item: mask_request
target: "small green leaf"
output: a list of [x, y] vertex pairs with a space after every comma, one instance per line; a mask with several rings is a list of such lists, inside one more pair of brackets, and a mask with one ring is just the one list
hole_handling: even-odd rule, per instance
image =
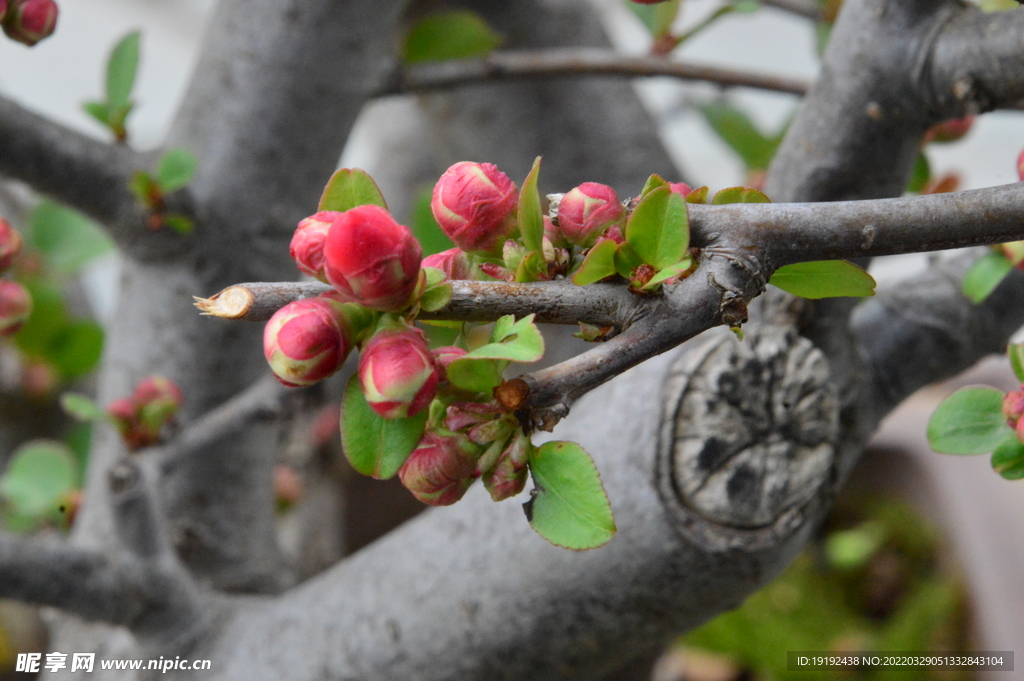
[[129, 189], [135, 196], [142, 205], [148, 208], [153, 208], [153, 194], [159, 192], [156, 182], [150, 174], [142, 170], [138, 170], [132, 173], [129, 183]]
[[615, 251], [614, 260], [616, 272], [621, 276], [628, 279], [635, 268], [643, 264], [643, 262], [636, 252], [628, 242], [620, 243]]
[[1012, 343], [1008, 345], [1007, 352], [1011, 366], [1015, 375], [1020, 382], [1024, 384], [1024, 344], [1014, 344]]
[[113, 243], [100, 226], [80, 213], [45, 199], [32, 212], [25, 237], [27, 243], [40, 252], [48, 266], [62, 275], [72, 274], [82, 267], [85, 263], [113, 249]]
[[716, 102], [697, 107], [713, 131], [742, 159], [748, 169], [763, 170], [767, 168], [781, 141], [781, 135], [767, 136], [760, 131], [745, 113], [736, 107], [725, 102]]
[[1013, 431], [1008, 425], [1002, 411], [1003, 393], [993, 388], [983, 387], [969, 387], [958, 390], [944, 400], [932, 415], [928, 425], [927, 434], [930, 445], [937, 452], [951, 454], [984, 454], [992, 452], [1009, 436], [1013, 436]]
[[714, 196], [712, 200], [712, 205], [719, 205], [741, 203], [770, 203], [770, 199], [763, 193], [757, 190], [743, 187], [733, 187], [720, 190]]
[[693, 264], [691, 258], [687, 257], [682, 261], [661, 270], [646, 284], [642, 288], [642, 290], [649, 290], [653, 289], [672, 277], [676, 277], [689, 269]]
[[794, 295], [811, 299], [834, 297], [864, 297], [874, 295], [875, 281], [865, 270], [850, 262], [837, 260], [798, 263], [780, 267], [768, 282]]
[[334, 173], [328, 182], [321, 197], [318, 210], [323, 211], [329, 210], [343, 212], [361, 205], [376, 205], [387, 210], [387, 206], [382, 194], [373, 179], [364, 171], [360, 169], [340, 169]]
[[501, 42], [501, 36], [490, 28], [484, 19], [478, 13], [467, 10], [451, 10], [425, 16], [413, 25], [406, 37], [403, 52], [404, 60], [410, 64], [431, 61], [441, 61], [455, 59], [464, 59], [484, 56], [495, 49]]
[[843, 570], [852, 570], [864, 567], [881, 546], [885, 538], [884, 526], [876, 522], [868, 522], [857, 527], [846, 530], [834, 532], [827, 537], [825, 543], [825, 553], [829, 563], [836, 568]]
[[659, 38], [668, 33], [679, 11], [681, 0], [671, 0], [652, 5], [640, 4], [626, 0], [626, 4], [642, 21], [655, 39]]
[[105, 127], [109, 127], [110, 117], [110, 110], [106, 103], [93, 101], [83, 103], [83, 109], [91, 116]]
[[26, 356], [43, 360], [68, 378], [77, 378], [88, 372], [98, 363], [102, 348], [103, 334], [102, 329], [92, 321], [75, 321], [68, 313], [61, 293], [53, 287], [37, 282], [30, 282], [25, 284], [32, 296], [33, 306], [31, 315], [19, 332], [13, 338], [18, 347]]
[[72, 392], [65, 392], [60, 397], [60, 403], [64, 411], [79, 421], [85, 422], [100, 421], [106, 421], [108, 417], [105, 411], [101, 408], [91, 399], [83, 395]]
[[989, 252], [974, 262], [965, 274], [962, 284], [963, 293], [975, 304], [983, 302], [999, 284], [1013, 269], [1013, 264], [1002, 253], [994, 252]]
[[341, 424], [343, 449], [353, 468], [363, 474], [379, 479], [388, 479], [395, 475], [418, 444], [424, 432], [429, 409], [425, 409], [415, 416], [401, 419], [384, 419], [374, 412], [365, 399], [357, 375], [353, 375], [349, 380], [343, 398]]
[[161, 190], [165, 193], [170, 193], [178, 190], [187, 185], [194, 175], [198, 162], [195, 156], [185, 148], [173, 148], [164, 153], [159, 162], [157, 173], [157, 182]]
[[681, 261], [686, 254], [689, 243], [689, 235], [686, 200], [680, 195], [662, 187], [652, 190], [638, 203], [627, 221], [625, 237], [627, 241], [642, 261], [660, 270]]
[[[468, 353], [456, 362], [474, 358], [483, 359], [497, 359], [525, 363], [535, 362], [542, 358], [545, 350], [544, 339], [533, 320], [536, 315], [530, 314], [500, 331], [496, 324], [492, 342], [479, 347]], [[500, 319], [498, 323], [507, 323], [513, 316], [507, 315]]]
[[694, 204], [705, 204], [707, 201], [707, 196], [710, 189], [706, 186], [702, 186], [691, 191], [686, 197], [687, 203]]
[[443, 232], [433, 215], [431, 208], [432, 194], [432, 187], [422, 189], [417, 196], [410, 215], [409, 226], [416, 238], [422, 246], [424, 257], [452, 249], [454, 245]]
[[540, 281], [546, 279], [547, 271], [547, 265], [540, 251], [532, 251], [520, 260], [515, 272], [515, 281], [519, 283]]
[[581, 266], [572, 277], [572, 283], [582, 286], [599, 281], [616, 273], [614, 258], [618, 245], [609, 238], [598, 243], [589, 250]]
[[994, 449], [991, 459], [991, 465], [1000, 475], [1007, 479], [1012, 480], [1024, 479], [1024, 446], [1015, 434], [1009, 436]]
[[76, 463], [72, 452], [62, 443], [56, 441], [36, 440], [23, 445], [16, 450], [6, 471], [0, 481], [0, 494], [11, 506], [15, 513], [36, 518], [46, 515], [58, 506], [62, 498], [75, 488], [77, 477]]
[[669, 188], [669, 183], [658, 175], [653, 173], [646, 182], [640, 194], [640, 198], [644, 197], [654, 189], [661, 187]]
[[490, 395], [493, 389], [503, 381], [503, 372], [508, 365], [509, 361], [480, 358], [468, 358], [464, 356], [453, 361], [446, 369], [446, 377], [451, 384], [460, 389], [483, 394]]
[[96, 323], [89, 321], [80, 321], [70, 323], [62, 329], [61, 333], [53, 339], [48, 360], [65, 378], [72, 379], [84, 376], [98, 364], [102, 353], [104, 334], [102, 328]]
[[531, 449], [529, 465], [535, 486], [531, 500], [524, 505], [531, 526], [545, 539], [555, 545], [576, 550], [595, 548], [607, 543], [617, 531], [610, 504], [595, 466], [589, 455], [576, 443], [554, 441]]
[[194, 224], [192, 220], [185, 216], [178, 214], [168, 214], [163, 217], [163, 224], [176, 232], [185, 235], [190, 234], [194, 229]]
[[119, 108], [128, 103], [135, 80], [139, 58], [140, 32], [136, 31], [127, 35], [114, 47], [107, 65], [106, 85], [107, 103], [111, 110]]
[[922, 153], [919, 153], [908, 184], [907, 191], [914, 193], [920, 192], [928, 183], [931, 177], [930, 165], [926, 156]]
[[518, 207], [518, 219], [521, 232], [523, 245], [530, 251], [543, 252], [543, 246], [542, 241], [544, 233], [543, 215], [541, 208], [538, 186], [541, 159], [539, 155], [535, 160], [531, 170], [523, 184]]
[[452, 285], [448, 283], [444, 283], [429, 287], [424, 292], [419, 303], [422, 310], [429, 312], [437, 311], [443, 308], [451, 299], [453, 292]]

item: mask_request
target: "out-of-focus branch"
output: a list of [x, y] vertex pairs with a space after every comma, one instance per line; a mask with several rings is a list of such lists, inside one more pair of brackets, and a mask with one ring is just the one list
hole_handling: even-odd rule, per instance
[[553, 48], [547, 49], [495, 52], [482, 59], [448, 61], [415, 66], [397, 70], [380, 95], [446, 89], [474, 83], [586, 75], [633, 77], [669, 77], [683, 80], [704, 81], [724, 87], [745, 87], [801, 95], [807, 92], [808, 83], [803, 80], [675, 61], [658, 56], [626, 56], [609, 49], [591, 48]]
[[816, 20], [821, 18], [822, 14], [821, 8], [819, 4], [813, 0], [759, 0], [760, 4], [777, 8], [797, 15]]

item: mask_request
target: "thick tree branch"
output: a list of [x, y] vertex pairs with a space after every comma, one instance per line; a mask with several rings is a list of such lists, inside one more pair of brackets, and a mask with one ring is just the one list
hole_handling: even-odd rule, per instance
[[547, 49], [495, 52], [482, 59], [448, 61], [415, 66], [396, 71], [380, 95], [448, 89], [476, 83], [586, 75], [633, 77], [650, 77], [665, 76], [677, 79], [708, 82], [724, 87], [745, 87], [801, 95], [806, 94], [809, 84], [803, 80], [674, 61], [665, 57], [647, 56], [626, 56], [609, 49], [591, 48], [551, 48]]

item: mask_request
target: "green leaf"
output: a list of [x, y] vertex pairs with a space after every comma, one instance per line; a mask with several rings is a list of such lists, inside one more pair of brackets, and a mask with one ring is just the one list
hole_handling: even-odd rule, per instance
[[446, 369], [446, 376], [449, 382], [456, 387], [465, 390], [490, 396], [494, 388], [501, 384], [504, 370], [508, 367], [509, 361], [480, 358], [470, 358], [464, 356], [453, 361]]
[[763, 193], [757, 190], [743, 187], [733, 187], [720, 190], [714, 196], [712, 200], [712, 205], [719, 205], [741, 203], [771, 203], [770, 199]]
[[867, 522], [859, 526], [846, 530], [831, 533], [825, 540], [825, 553], [829, 563], [836, 568], [843, 570], [853, 570], [865, 566], [871, 558], [883, 544], [885, 537], [884, 527], [880, 523], [874, 522]]
[[65, 392], [60, 397], [60, 403], [64, 411], [79, 421], [85, 422], [100, 421], [107, 421], [108, 417], [105, 411], [101, 408], [91, 399], [83, 395], [72, 392]]
[[523, 184], [518, 207], [518, 219], [521, 232], [523, 245], [530, 251], [543, 252], [543, 246], [542, 241], [544, 233], [543, 215], [541, 208], [538, 186], [541, 159], [539, 155], [535, 160], [531, 170]]
[[643, 264], [643, 262], [636, 252], [628, 242], [620, 243], [615, 251], [614, 260], [616, 272], [622, 277], [629, 278], [633, 270]]
[[768, 136], [763, 134], [743, 111], [732, 105], [724, 102], [715, 102], [697, 107], [713, 131], [733, 150], [738, 154], [748, 169], [766, 170], [782, 139], [782, 135]]
[[669, 188], [669, 183], [657, 174], [652, 174], [645, 183], [640, 194], [641, 199], [654, 189], [661, 187]]
[[424, 432], [429, 409], [425, 409], [415, 416], [401, 419], [384, 419], [374, 412], [365, 399], [357, 375], [353, 375], [349, 380], [343, 397], [341, 423], [343, 449], [354, 470], [378, 479], [388, 479], [395, 475], [418, 444]]
[[387, 206], [382, 194], [373, 179], [364, 171], [360, 169], [340, 169], [335, 172], [328, 182], [321, 197], [318, 210], [323, 211], [327, 210], [343, 212], [361, 205], [376, 205], [387, 210]]
[[150, 208], [154, 207], [153, 193], [160, 193], [156, 182], [150, 174], [142, 170], [138, 170], [132, 173], [129, 183], [129, 189], [143, 206]]
[[403, 53], [405, 61], [410, 64], [431, 61], [439, 61], [480, 57], [494, 50], [501, 43], [502, 37], [490, 28], [484, 19], [478, 13], [467, 10], [453, 10], [427, 15], [414, 24], [406, 36]]
[[194, 225], [193, 221], [184, 215], [176, 214], [168, 214], [163, 217], [163, 224], [176, 232], [185, 235], [192, 233], [194, 230]]
[[689, 235], [687, 213], [687, 204], [684, 197], [661, 186], [650, 191], [637, 205], [627, 221], [625, 238], [642, 261], [660, 270], [681, 261], [686, 254], [689, 243]]
[[517, 267], [515, 273], [515, 281], [519, 283], [540, 281], [546, 278], [548, 268], [541, 251], [531, 251], [522, 258]]
[[655, 39], [659, 38], [668, 33], [679, 11], [681, 0], [671, 0], [651, 5], [638, 4], [627, 0], [626, 4], [640, 19], [649, 30]]
[[36, 440], [23, 445], [17, 449], [4, 475], [0, 480], [0, 494], [11, 506], [16, 514], [34, 517], [41, 517], [53, 511], [64, 497], [75, 488], [77, 477], [76, 462], [73, 454], [63, 443], [45, 440]]
[[110, 117], [111, 112], [106, 103], [93, 101], [83, 103], [83, 107], [84, 111], [95, 119], [105, 127], [109, 127]]
[[768, 282], [796, 296], [812, 299], [835, 297], [864, 297], [874, 295], [875, 281], [865, 270], [850, 262], [837, 260], [798, 263], [780, 267]]
[[921, 152], [917, 158], [908, 184], [907, 191], [914, 193], [920, 192], [928, 183], [931, 176], [930, 165], [926, 156]]
[[157, 182], [160, 188], [165, 194], [176, 191], [187, 185], [194, 175], [198, 162], [195, 156], [185, 148], [173, 148], [164, 153], [159, 162], [157, 173]]
[[951, 454], [984, 454], [992, 452], [1009, 436], [1013, 435], [1013, 431], [1008, 425], [1002, 411], [1003, 393], [993, 388], [983, 387], [969, 387], [958, 390], [944, 400], [932, 415], [927, 428], [927, 434], [930, 445], [937, 452]]
[[572, 277], [572, 283], [581, 286], [596, 282], [616, 273], [614, 258], [618, 245], [609, 238], [598, 243], [589, 250], [581, 266]]
[[531, 526], [545, 539], [555, 545], [577, 550], [595, 548], [607, 543], [617, 531], [610, 504], [595, 466], [589, 455], [576, 443], [554, 441], [531, 449], [529, 465], [535, 486], [531, 500], [524, 505]]
[[985, 300], [1013, 268], [1013, 264], [1002, 253], [994, 252], [989, 252], [974, 262], [964, 276], [962, 287], [963, 293], [973, 302], [977, 304]]
[[43, 200], [31, 214], [25, 236], [27, 243], [41, 254], [48, 267], [63, 275], [72, 274], [87, 262], [113, 249], [113, 244], [103, 229], [97, 224], [78, 212], [50, 201]]
[[429, 312], [437, 311], [443, 308], [451, 299], [453, 292], [452, 285], [448, 283], [444, 283], [429, 287], [424, 292], [419, 303], [422, 310]]
[[535, 362], [541, 359], [544, 353], [544, 339], [534, 321], [535, 314], [531, 314], [509, 325], [509, 323], [514, 318], [510, 315], [503, 316], [496, 325], [491, 342], [475, 349], [455, 362], [469, 359], [497, 359], [525, 363]]
[[454, 245], [443, 232], [433, 215], [431, 208], [432, 194], [432, 187], [428, 187], [419, 192], [414, 203], [410, 217], [410, 228], [422, 247], [424, 257], [452, 249]]
[[710, 189], [706, 186], [702, 186], [691, 191], [686, 197], [687, 203], [696, 204], [705, 204], [707, 201], [707, 196]]
[[25, 282], [33, 300], [32, 313], [22, 328], [14, 337], [15, 344], [26, 356], [43, 360], [57, 370], [66, 378], [77, 378], [87, 373], [98, 363], [102, 349], [103, 333], [101, 327], [90, 321], [80, 321], [70, 318], [61, 294], [55, 288], [39, 282]]
[[1012, 343], [1008, 345], [1007, 352], [1011, 366], [1015, 375], [1020, 382], [1024, 384], [1024, 344], [1014, 344]]
[[102, 353], [104, 334], [100, 326], [90, 321], [69, 322], [52, 340], [48, 360], [65, 378], [72, 379], [84, 376], [98, 364]]
[[127, 35], [114, 47], [107, 65], [106, 85], [107, 103], [111, 110], [121, 107], [128, 103], [135, 80], [139, 58], [140, 33], [136, 31]]
[[1024, 479], [1024, 446], [1015, 434], [1008, 437], [996, 447], [992, 454], [991, 463], [993, 469], [1006, 479], [1013, 480]]
[[693, 264], [691, 258], [687, 257], [680, 262], [665, 268], [660, 271], [646, 284], [642, 288], [642, 290], [650, 290], [661, 284], [670, 278], [678, 276], [689, 269]]

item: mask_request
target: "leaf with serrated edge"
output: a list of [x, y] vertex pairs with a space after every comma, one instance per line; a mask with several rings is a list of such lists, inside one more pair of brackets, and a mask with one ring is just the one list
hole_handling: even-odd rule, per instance
[[582, 286], [593, 283], [601, 280], [616, 273], [614, 258], [617, 248], [617, 244], [611, 238], [598, 243], [589, 250], [580, 268], [572, 277], [572, 283]]
[[999, 284], [1002, 280], [1013, 268], [1013, 263], [1001, 253], [990, 252], [974, 262], [965, 274], [962, 283], [962, 290], [969, 299], [976, 304], [982, 302]]
[[1003, 393], [993, 388], [983, 387], [969, 387], [958, 390], [944, 400], [936, 409], [928, 422], [927, 435], [931, 448], [939, 453], [973, 455], [990, 453], [1013, 432], [1002, 412]]
[[589, 455], [576, 443], [554, 441], [531, 450], [529, 465], [535, 485], [535, 493], [528, 503], [528, 515], [531, 527], [552, 544], [576, 550], [595, 548], [607, 543], [617, 531], [610, 504], [595, 466]]
[[475, 358], [464, 356], [453, 361], [446, 369], [446, 375], [448, 382], [458, 388], [468, 391], [490, 395], [491, 391], [503, 381], [503, 373], [509, 362], [504, 360], [485, 358]]
[[318, 211], [334, 211], [343, 212], [362, 205], [376, 205], [387, 210], [387, 206], [383, 196], [373, 179], [364, 171], [360, 169], [349, 169], [343, 168], [335, 172], [326, 185], [318, 206]]
[[832, 297], [864, 297], [874, 295], [875, 281], [865, 270], [850, 262], [838, 260], [797, 263], [781, 267], [771, 277], [769, 283], [797, 296], [810, 299], [816, 299]]
[[1008, 345], [1007, 352], [1011, 366], [1017, 379], [1024, 384], [1024, 344], [1011, 344]]
[[538, 185], [541, 157], [535, 159], [531, 170], [523, 184], [518, 207], [518, 218], [523, 244], [529, 251], [542, 252], [544, 228]]
[[660, 187], [650, 191], [636, 207], [627, 222], [625, 235], [626, 240], [641, 259], [659, 270], [678, 262], [685, 256], [689, 243], [689, 236], [686, 200], [679, 194], [675, 193], [664, 187]]
[[1024, 479], [1024, 446], [1013, 433], [1000, 443], [993, 451], [991, 459], [991, 466], [1003, 477], [1010, 480]]
[[692, 260], [687, 256], [683, 261], [665, 268], [660, 271], [646, 284], [642, 288], [642, 290], [649, 290], [669, 279], [678, 275], [689, 269], [692, 265]]
[[[502, 338], [497, 342], [492, 342], [475, 349], [456, 361], [467, 359], [498, 359], [526, 363], [535, 362], [542, 358], [544, 353], [544, 339], [533, 320], [536, 315], [532, 314], [519, 320], [499, 333], [495, 331], [491, 338]], [[506, 315], [503, 319], [511, 315]]]
[[357, 375], [353, 375], [349, 380], [344, 394], [341, 419], [342, 443], [345, 454], [354, 469], [363, 474], [379, 479], [388, 479], [396, 474], [419, 442], [424, 432], [429, 409], [425, 409], [415, 416], [401, 419], [384, 419], [374, 412], [365, 399]]

